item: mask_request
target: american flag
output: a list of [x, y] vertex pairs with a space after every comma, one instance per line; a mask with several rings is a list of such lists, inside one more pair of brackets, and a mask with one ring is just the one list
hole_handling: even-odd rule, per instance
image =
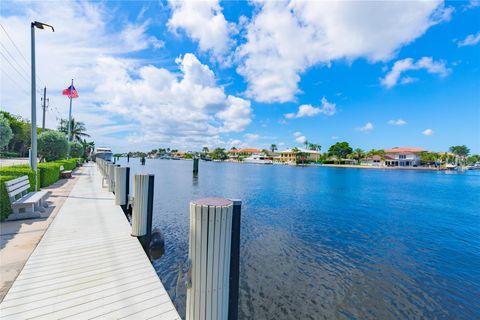
[[63, 90], [62, 94], [68, 96], [70, 98], [78, 98], [79, 96], [77, 91], [73, 85], [72, 85], [65, 89]]

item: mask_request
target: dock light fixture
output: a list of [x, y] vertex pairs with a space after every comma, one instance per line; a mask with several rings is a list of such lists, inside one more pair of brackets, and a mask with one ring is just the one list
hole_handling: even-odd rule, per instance
[[[36, 21], [31, 23], [31, 144], [30, 163], [31, 169], [37, 172], [37, 130], [36, 119], [36, 84], [35, 61], [35, 27], [41, 29], [48, 30], [54, 32], [53, 26], [40, 22]], [[36, 181], [35, 190], [38, 190], [38, 181]]]

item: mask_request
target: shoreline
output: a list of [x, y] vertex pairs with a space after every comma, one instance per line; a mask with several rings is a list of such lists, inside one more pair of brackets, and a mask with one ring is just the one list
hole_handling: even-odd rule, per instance
[[443, 171], [447, 170], [445, 168], [425, 167], [397, 167], [375, 166], [353, 165], [331, 164], [322, 164], [318, 166], [325, 167], [347, 168], [372, 169], [376, 169], [393, 170], [405, 170], [436, 171]]

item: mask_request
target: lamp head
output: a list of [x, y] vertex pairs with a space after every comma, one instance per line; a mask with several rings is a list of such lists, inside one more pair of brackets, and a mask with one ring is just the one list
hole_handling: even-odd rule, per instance
[[54, 32], [54, 27], [52, 26], [41, 22], [35, 21], [34, 23], [33, 21], [31, 25], [33, 29], [33, 27], [38, 27], [36, 28], [48, 30]]

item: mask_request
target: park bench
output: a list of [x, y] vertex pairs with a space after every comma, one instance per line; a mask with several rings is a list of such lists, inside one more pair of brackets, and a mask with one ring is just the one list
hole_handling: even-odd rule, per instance
[[5, 182], [8, 195], [13, 210], [13, 214], [9, 215], [8, 220], [14, 220], [30, 218], [36, 218], [40, 217], [40, 212], [44, 212], [48, 205], [45, 199], [48, 195], [48, 191], [29, 192], [30, 185], [28, 176], [24, 176]]
[[71, 178], [72, 176], [72, 170], [64, 170], [63, 164], [61, 167], [60, 165], [60, 169], [61, 177], [64, 178]]

